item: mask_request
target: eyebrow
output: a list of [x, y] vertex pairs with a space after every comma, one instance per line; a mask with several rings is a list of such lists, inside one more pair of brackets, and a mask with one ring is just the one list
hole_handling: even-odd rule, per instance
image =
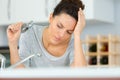
[[[59, 24], [63, 27], [64, 27], [62, 23]], [[73, 30], [67, 30], [70, 31], [75, 31]]]

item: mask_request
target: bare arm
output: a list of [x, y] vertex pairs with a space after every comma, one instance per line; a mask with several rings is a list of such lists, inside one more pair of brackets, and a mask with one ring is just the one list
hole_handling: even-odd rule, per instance
[[[21, 27], [23, 23], [18, 23], [16, 24], [15, 24], [8, 26], [7, 32], [8, 40], [10, 51], [10, 59], [11, 65], [16, 63], [16, 62], [20, 61], [20, 56], [19, 58], [18, 50], [17, 45], [18, 47], [18, 42], [20, 35], [21, 31]], [[23, 64], [19, 64], [21, 65], [17, 66], [17, 68], [24, 68], [24, 65]]]
[[86, 64], [86, 60], [82, 49], [82, 45], [80, 37], [82, 31], [85, 25], [85, 19], [84, 14], [81, 9], [79, 9], [78, 14], [78, 21], [75, 28], [74, 33], [74, 50], [75, 48], [74, 53], [74, 60], [71, 66], [74, 67], [85, 67], [87, 63]]

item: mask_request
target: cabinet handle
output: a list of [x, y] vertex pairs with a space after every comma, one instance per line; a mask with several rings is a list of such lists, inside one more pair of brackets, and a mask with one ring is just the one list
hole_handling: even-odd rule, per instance
[[11, 0], [8, 0], [7, 10], [8, 20], [12, 19], [11, 18]]

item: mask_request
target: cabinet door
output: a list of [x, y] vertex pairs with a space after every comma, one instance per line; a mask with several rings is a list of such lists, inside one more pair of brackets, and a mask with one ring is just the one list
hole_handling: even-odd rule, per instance
[[48, 17], [50, 13], [51, 14], [54, 10], [54, 9], [61, 0], [45, 0], [46, 4], [46, 14]]
[[85, 15], [88, 22], [95, 22], [93, 23], [98, 22], [113, 23], [114, 21], [114, 0], [90, 0], [92, 1], [87, 0], [83, 0], [83, 2], [85, 5]]
[[6, 21], [8, 21], [8, 0], [0, 0], [0, 25], [2, 25], [6, 24]]
[[[85, 7], [84, 14], [85, 12], [86, 21], [89, 23], [113, 23], [114, 21], [114, 0], [90, 0], [92, 1], [86, 0], [82, 0], [83, 2], [84, 5], [85, 3]], [[48, 7], [46, 11], [48, 11], [48, 13], [49, 15], [51, 11], [52, 12], [55, 7], [61, 0], [45, 0], [48, 2], [46, 3]]]
[[45, 14], [45, 8], [46, 4], [45, 6], [45, 0], [11, 0], [11, 19], [12, 23], [20, 21], [27, 22], [31, 21], [32, 20], [36, 22], [43, 22], [48, 20], [48, 18]]

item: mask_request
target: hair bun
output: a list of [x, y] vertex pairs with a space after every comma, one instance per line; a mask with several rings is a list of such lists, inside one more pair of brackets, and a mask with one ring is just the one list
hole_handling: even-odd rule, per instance
[[[76, 5], [77, 6], [78, 6], [83, 10], [84, 10], [84, 6], [85, 7], [81, 0], [61, 0], [61, 3], [72, 3]], [[81, 4], [83, 5], [80, 5]]]
[[[76, 2], [77, 0], [61, 0], [62, 2]], [[78, 1], [79, 1], [79, 0]]]

